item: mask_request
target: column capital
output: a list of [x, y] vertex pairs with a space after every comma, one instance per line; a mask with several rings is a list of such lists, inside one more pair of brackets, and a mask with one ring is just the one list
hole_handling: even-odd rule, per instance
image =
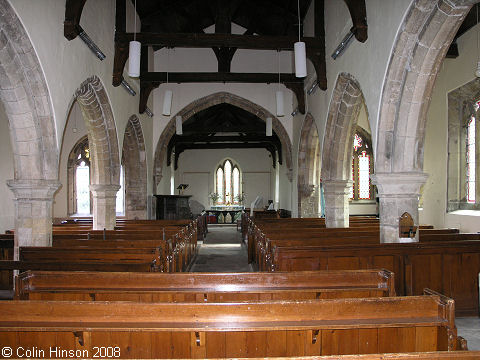
[[376, 173], [371, 175], [372, 184], [376, 185], [380, 197], [410, 197], [419, 196], [421, 186], [425, 184], [429, 176], [428, 174], [421, 172], [395, 172], [393, 173]]
[[344, 195], [348, 195], [351, 187], [353, 186], [353, 181], [351, 180], [323, 180], [322, 183], [325, 192], [328, 192], [333, 194]]
[[7, 180], [7, 185], [14, 194], [16, 200], [52, 200], [55, 193], [61, 186], [61, 183], [57, 180], [36, 180], [24, 179], [20, 180], [16, 179]]
[[91, 192], [92, 190], [93, 196], [106, 198], [115, 197], [119, 189], [120, 189], [120, 185], [116, 184], [91, 184], [90, 187]]

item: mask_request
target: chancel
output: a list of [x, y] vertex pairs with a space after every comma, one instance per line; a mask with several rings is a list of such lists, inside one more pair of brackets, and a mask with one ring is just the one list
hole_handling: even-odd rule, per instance
[[478, 76], [480, 27], [478, 0], [286, 0], [282, 1], [130, 0], [0, 0], [0, 285], [0, 345], [2, 357], [47, 356], [51, 347], [64, 356], [115, 358], [237, 358], [314, 357], [327, 360], [342, 355], [346, 360], [409, 359], [480, 359], [479, 283], [480, 263], [480, 80]]

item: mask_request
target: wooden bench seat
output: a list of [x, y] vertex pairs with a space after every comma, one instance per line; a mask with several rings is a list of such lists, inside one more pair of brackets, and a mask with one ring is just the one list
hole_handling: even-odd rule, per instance
[[426, 295], [417, 297], [392, 297], [361, 299], [334, 299], [295, 301], [240, 303], [198, 303], [194, 304], [115, 302], [13, 301], [0, 303], [0, 344], [14, 348], [26, 344], [42, 349], [49, 345], [48, 339], [56, 339], [56, 344], [70, 345], [77, 349], [93, 350], [95, 346], [119, 346], [119, 357], [166, 358], [207, 358], [322, 355], [457, 350], [463, 342], [457, 337], [454, 319], [454, 302], [439, 295]]
[[[324, 356], [301, 357], [302, 360], [471, 360], [475, 359], [476, 360], [480, 359], [480, 351], [442, 351], [438, 352], [425, 352], [403, 353], [398, 353], [392, 354], [390, 353], [378, 354], [346, 355]], [[291, 359], [293, 360], [301, 358], [292, 357]]]
[[199, 302], [227, 302], [253, 300], [273, 300], [290, 299], [294, 300], [327, 298], [368, 297], [395, 296], [394, 283], [394, 274], [385, 270], [362, 270], [356, 271], [289, 272], [263, 273], [177, 273], [171, 274], [67, 272], [24, 272], [17, 277], [16, 298], [24, 300], [72, 300], [123, 301], [128, 300], [152, 302], [180, 302], [184, 301]]

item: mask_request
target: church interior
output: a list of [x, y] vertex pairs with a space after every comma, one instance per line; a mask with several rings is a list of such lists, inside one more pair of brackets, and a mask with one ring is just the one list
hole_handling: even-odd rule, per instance
[[480, 5], [476, 0], [96, 0], [0, 0], [0, 197], [4, 199], [0, 211], [0, 358], [301, 358], [358, 360], [401, 359], [480, 359], [480, 170]]

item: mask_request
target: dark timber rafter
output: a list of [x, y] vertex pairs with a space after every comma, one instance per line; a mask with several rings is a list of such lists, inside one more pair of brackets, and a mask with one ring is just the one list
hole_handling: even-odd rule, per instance
[[[199, 149], [236, 149], [259, 148], [264, 148], [270, 152], [272, 159], [273, 167], [276, 168], [276, 147], [272, 143], [268, 142], [260, 142], [256, 143], [221, 143], [199, 144], [176, 144], [174, 150], [175, 154], [174, 159], [174, 169], [177, 170], [178, 168], [178, 162], [180, 154], [186, 150]], [[171, 151], [167, 156], [167, 166], [170, 166], [171, 162]]]
[[[274, 83], [278, 82], [278, 74], [272, 73], [232, 73], [228, 72], [206, 73], [191, 73], [181, 72], [179, 73], [168, 73], [168, 80], [172, 83], [198, 83], [209, 82], [248, 83]], [[145, 112], [145, 106], [151, 91], [167, 81], [167, 73], [163, 72], [150, 72], [142, 74], [141, 78], [140, 101], [139, 113]], [[305, 113], [305, 102], [303, 86], [303, 80], [296, 78], [294, 74], [285, 73], [280, 75], [280, 82], [296, 94], [300, 112]]]
[[[273, 73], [261, 74], [230, 74], [231, 61], [237, 49], [270, 50], [293, 50], [293, 44], [299, 39], [294, 36], [275, 36], [253, 35], [252, 29], [248, 29], [243, 35], [231, 34], [232, 15], [236, 10], [241, 2], [237, 1], [227, 2], [219, 0], [209, 3], [215, 19], [216, 34], [196, 33], [137, 33], [136, 38], [142, 43], [142, 47], [152, 46], [156, 48], [163, 47], [212, 48], [218, 58], [218, 73], [209, 73], [181, 74], [169, 73], [169, 81], [174, 82], [233, 82], [256, 83], [277, 83], [278, 74]], [[124, 66], [128, 58], [128, 44], [133, 38], [133, 34], [125, 32], [125, 2], [121, 0], [116, 0], [117, 8], [116, 23], [123, 25], [116, 27], [115, 40], [115, 54], [113, 76], [113, 86], [119, 86], [123, 79]], [[322, 89], [326, 89], [325, 40], [323, 26], [323, 0], [320, 0], [322, 11], [317, 11], [315, 15], [315, 22], [321, 25], [320, 37], [303, 37], [308, 50], [307, 56], [313, 64], [316, 71], [319, 84]], [[156, 79], [151, 79], [151, 73], [146, 72], [146, 67], [142, 66], [141, 75], [139, 112], [144, 113], [150, 92], [163, 83], [163, 74], [159, 74]], [[297, 79], [291, 74], [282, 74], [282, 83], [295, 94], [300, 112], [305, 114], [305, 96], [303, 79]]]
[[352, 30], [357, 40], [363, 43], [368, 39], [368, 32], [367, 17], [365, 0], [344, 0], [349, 10], [352, 20], [353, 26]]
[[65, 9], [64, 32], [64, 36], [69, 40], [74, 40], [82, 30], [80, 26], [80, 20], [81, 16], [86, 0], [66, 0]]

